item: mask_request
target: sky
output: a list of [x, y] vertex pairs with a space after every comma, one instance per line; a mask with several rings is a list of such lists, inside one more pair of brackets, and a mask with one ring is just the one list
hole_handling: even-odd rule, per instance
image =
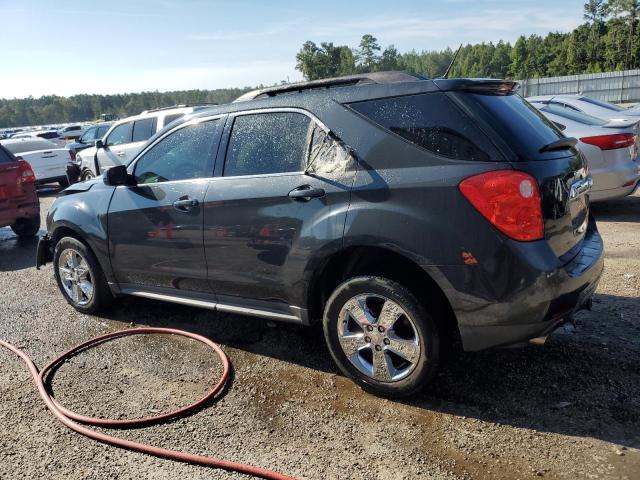
[[356, 47], [365, 32], [374, 35], [383, 47], [393, 43], [400, 52], [456, 48], [459, 44], [504, 40], [513, 42], [521, 34], [545, 34], [551, 31], [569, 32], [582, 22], [584, 0], [440, 0], [383, 1], [379, 0], [254, 1], [156, 0], [55, 0], [0, 0], [0, 98], [18, 98], [53, 94], [65, 96], [82, 93], [114, 93], [238, 87], [274, 84], [282, 80], [302, 80], [301, 73], [295, 70], [295, 55], [306, 40]]

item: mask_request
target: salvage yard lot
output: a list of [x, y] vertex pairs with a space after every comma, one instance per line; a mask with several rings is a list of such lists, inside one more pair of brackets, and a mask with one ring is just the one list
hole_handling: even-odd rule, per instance
[[[566, 327], [552, 336], [544, 347], [487, 351], [457, 356], [441, 372], [429, 391], [403, 402], [380, 399], [363, 392], [337, 373], [318, 330], [268, 324], [261, 320], [139, 299], [124, 299], [104, 317], [80, 315], [64, 301], [55, 284], [51, 264], [39, 272], [34, 269], [35, 242], [19, 242], [9, 229], [0, 229], [0, 336], [27, 351], [40, 367], [67, 348], [99, 334], [136, 326], [176, 327], [208, 336], [223, 346], [235, 368], [235, 379], [224, 397], [195, 415], [168, 424], [116, 432], [119, 436], [179, 450], [246, 462], [307, 479], [520, 478], [640, 478], [640, 193], [632, 197], [592, 207], [606, 245], [605, 271], [595, 296], [593, 311], [576, 314], [576, 327]], [[92, 479], [113, 478], [247, 478], [239, 475], [166, 461], [101, 445], [68, 431], [46, 411], [23, 364], [4, 349], [0, 354], [0, 478]], [[58, 371], [53, 383], [56, 398], [78, 412], [113, 417], [139, 416], [189, 403], [203, 394], [218, 365], [207, 350], [182, 338], [133, 338], [116, 341], [75, 358]], [[54, 197], [50, 192], [41, 196], [43, 218]]]

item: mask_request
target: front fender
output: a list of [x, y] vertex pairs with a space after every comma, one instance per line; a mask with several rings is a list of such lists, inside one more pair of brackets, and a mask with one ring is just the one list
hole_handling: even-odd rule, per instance
[[70, 231], [77, 237], [85, 242], [91, 248], [103, 270], [108, 281], [113, 281], [108, 251], [107, 220], [108, 207], [114, 188], [95, 184], [94, 188], [65, 195], [60, 197], [54, 202], [47, 215], [47, 225], [48, 235], [52, 240], [52, 247], [63, 236]]

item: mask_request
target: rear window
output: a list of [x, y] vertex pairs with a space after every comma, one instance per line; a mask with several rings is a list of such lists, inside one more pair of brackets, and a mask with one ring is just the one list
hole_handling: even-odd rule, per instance
[[622, 108], [610, 103], [602, 101], [589, 97], [581, 97], [580, 100], [591, 104], [596, 105], [609, 110], [618, 112], [626, 110]]
[[608, 122], [593, 116], [581, 112], [577, 112], [563, 108], [554, 104], [547, 104], [540, 111], [552, 113], [556, 115], [582, 124], [594, 126], [602, 126], [608, 123]]
[[540, 153], [541, 148], [565, 136], [556, 126], [534, 107], [517, 95], [494, 95], [463, 93], [454, 93], [455, 97], [473, 111], [478, 113], [484, 120], [510, 148], [520, 161], [553, 159], [564, 157], [571, 154], [569, 149]]
[[492, 161], [503, 159], [494, 146], [474, 122], [443, 93], [429, 93], [354, 103], [350, 104], [351, 108], [383, 127], [410, 142], [434, 154], [455, 160]]

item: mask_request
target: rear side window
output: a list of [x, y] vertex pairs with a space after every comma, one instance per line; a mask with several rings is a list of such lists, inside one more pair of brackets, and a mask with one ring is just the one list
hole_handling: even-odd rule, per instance
[[134, 122], [133, 127], [132, 141], [135, 142], [146, 141], [154, 134], [155, 118], [147, 118], [149, 119], [138, 120]]
[[12, 162], [15, 160], [14, 159], [4, 148], [0, 146], [0, 163], [7, 163]]
[[106, 133], [109, 130], [110, 126], [100, 126], [102, 127], [98, 127], [98, 130], [95, 138], [98, 139], [102, 138]]
[[520, 161], [553, 159], [571, 155], [570, 149], [540, 153], [541, 148], [563, 137], [564, 136], [557, 127], [533, 106], [526, 102], [518, 95], [495, 95], [455, 92], [453, 96], [482, 118], [510, 148]]
[[184, 116], [186, 114], [182, 113], [178, 113], [180, 114], [175, 114], [167, 115], [165, 118], [164, 122], [164, 126], [166, 126], [173, 122], [174, 121]]
[[234, 122], [228, 146], [224, 170], [224, 176], [255, 175], [303, 171], [306, 161], [306, 153], [311, 121], [307, 116], [300, 113], [290, 112], [275, 112], [237, 116]]
[[442, 93], [423, 94], [352, 103], [350, 107], [376, 123], [414, 144], [440, 156], [456, 160], [489, 161], [502, 159], [489, 140], [466, 114]]

